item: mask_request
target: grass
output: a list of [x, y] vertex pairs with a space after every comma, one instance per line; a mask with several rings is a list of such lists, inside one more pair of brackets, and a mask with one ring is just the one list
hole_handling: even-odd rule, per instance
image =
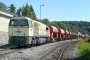
[[77, 46], [78, 50], [83, 58], [86, 60], [90, 60], [90, 39], [87, 39], [83, 41]]

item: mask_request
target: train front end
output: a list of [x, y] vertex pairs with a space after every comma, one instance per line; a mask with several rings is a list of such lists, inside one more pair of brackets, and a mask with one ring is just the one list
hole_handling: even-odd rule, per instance
[[8, 30], [9, 38], [9, 44], [11, 44], [17, 46], [26, 46], [27, 44], [27, 42], [29, 38], [28, 35], [29, 37], [29, 27], [28, 20], [22, 17], [14, 17], [10, 20], [9, 25], [9, 32]]

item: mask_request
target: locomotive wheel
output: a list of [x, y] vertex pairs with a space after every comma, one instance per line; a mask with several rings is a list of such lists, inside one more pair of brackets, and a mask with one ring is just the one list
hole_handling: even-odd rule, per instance
[[20, 48], [20, 45], [18, 45], [18, 48]]
[[39, 38], [36, 38], [36, 44], [39, 45], [40, 45], [40, 43]]
[[46, 39], [45, 44], [47, 44], [47, 40]]
[[48, 38], [46, 38], [46, 42], [44, 43], [48, 43]]

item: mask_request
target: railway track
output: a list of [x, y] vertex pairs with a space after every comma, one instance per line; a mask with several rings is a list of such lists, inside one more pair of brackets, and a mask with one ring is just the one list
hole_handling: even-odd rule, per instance
[[67, 48], [74, 43], [76, 42], [73, 42], [64, 47], [59, 56], [58, 60], [61, 60], [64, 53], [66, 49]]
[[[62, 45], [58, 46], [56, 48], [53, 49], [52, 50], [44, 54], [43, 56], [36, 60], [57, 60], [57, 59], [60, 59], [61, 57], [58, 58], [59, 54], [60, 56], [63, 56], [61, 55], [64, 51], [66, 47], [68, 47], [70, 44], [74, 43], [72, 40], [71, 42], [64, 43]], [[56, 50], [58, 50], [56, 51]], [[63, 52], [62, 51], [63, 51]], [[61, 52], [62, 52], [62, 53]], [[61, 54], [60, 54], [61, 53]], [[55, 56], [56, 55], [56, 56]]]
[[[46, 57], [52, 53], [53, 54], [52, 52], [56, 50], [59, 50], [59, 52], [57, 52], [59, 57], [60, 53], [64, 47], [68, 45], [68, 44], [73, 42], [70, 41], [68, 42], [62, 43], [58, 46], [54, 48], [48, 52], [47, 51], [44, 55], [42, 54], [39, 59], [36, 60], [44, 60], [42, 59], [49, 60], [54, 60], [52, 59], [45, 59]], [[8, 50], [1, 51], [0, 56], [1, 59], [2, 57], [7, 55], [11, 53], [18, 52], [23, 52], [21, 51], [25, 49], [15, 49], [11, 50], [7, 51]], [[57, 56], [57, 58], [58, 58], [58, 57]]]
[[18, 52], [24, 50], [24, 48], [18, 49], [11, 49], [7, 48], [9, 49], [4, 49], [0, 50], [0, 58], [11, 53]]

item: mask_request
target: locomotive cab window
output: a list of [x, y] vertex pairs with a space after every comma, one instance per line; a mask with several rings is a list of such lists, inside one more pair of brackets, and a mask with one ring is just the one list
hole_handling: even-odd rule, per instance
[[14, 20], [10, 20], [9, 25], [10, 26], [28, 26], [29, 24], [28, 25], [28, 20], [23, 19], [21, 20], [17, 19], [19, 20], [15, 19], [12, 19]]
[[32, 21], [31, 20], [27, 21], [29, 22], [29, 26], [32, 26]]

